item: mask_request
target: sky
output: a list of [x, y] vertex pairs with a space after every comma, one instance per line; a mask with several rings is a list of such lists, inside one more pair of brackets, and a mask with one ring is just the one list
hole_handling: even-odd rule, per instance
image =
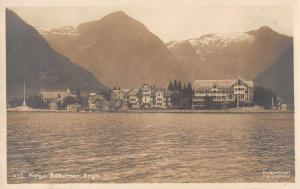
[[262, 26], [268, 26], [280, 33], [291, 36], [293, 35], [293, 7], [290, 5], [226, 5], [225, 6], [207, 5], [177, 4], [173, 3], [161, 6], [157, 4], [147, 6], [121, 5], [108, 6], [108, 4], [104, 6], [82, 7], [9, 7], [28, 23], [36, 27], [49, 28], [54, 28], [62, 26], [70, 25], [75, 27], [84, 22], [101, 19], [104, 16], [112, 12], [119, 11], [124, 11], [128, 15], [141, 22], [152, 32], [166, 42], [176, 40], [182, 40], [200, 37], [201, 35], [213, 33], [227, 33], [242, 32], [257, 29]]

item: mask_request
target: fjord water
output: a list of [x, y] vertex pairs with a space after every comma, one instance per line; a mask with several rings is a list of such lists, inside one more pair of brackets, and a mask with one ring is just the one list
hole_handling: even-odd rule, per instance
[[[8, 183], [40, 183], [109, 182], [113, 183], [142, 182], [269, 182], [294, 182], [295, 153], [294, 148], [294, 114], [286, 113], [237, 114], [149, 113], [75, 113], [9, 112], [8, 116], [7, 135], [7, 169]], [[50, 173], [82, 175], [87, 174], [94, 175], [93, 179], [80, 177], [80, 179], [64, 178], [49, 178]], [[274, 178], [265, 176], [263, 171], [290, 171], [290, 175], [286, 178]], [[49, 176], [41, 179], [25, 176], [29, 173]], [[14, 176], [21, 173], [25, 174], [22, 178]]]

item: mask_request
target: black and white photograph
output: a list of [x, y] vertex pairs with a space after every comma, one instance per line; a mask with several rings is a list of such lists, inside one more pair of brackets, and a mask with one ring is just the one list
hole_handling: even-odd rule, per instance
[[295, 111], [297, 107], [294, 85], [296, 73], [294, 58], [296, 52], [294, 46], [295, 6], [299, 1], [288, 1], [284, 3], [239, 3], [226, 3], [222, 1], [154, 1], [100, 1], [96, 4], [62, 5], [56, 4], [27, 4], [7, 3], [2, 6], [3, 22], [5, 57], [3, 74], [5, 90], [3, 99], [5, 120], [5, 162], [5, 186], [13, 185], [30, 187], [36, 184], [78, 184], [179, 183], [277, 183], [296, 184], [296, 132]]

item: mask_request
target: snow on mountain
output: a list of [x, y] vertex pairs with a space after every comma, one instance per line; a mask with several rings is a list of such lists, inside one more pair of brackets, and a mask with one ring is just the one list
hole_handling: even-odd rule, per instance
[[40, 34], [41, 35], [45, 38], [49, 37], [49, 35], [62, 35], [71, 37], [76, 36], [80, 35], [79, 34], [77, 30], [72, 26], [63, 26], [61, 27], [52, 29], [48, 28], [36, 27], [35, 28]]
[[254, 37], [250, 34], [246, 33], [228, 33], [224, 34], [216, 34], [206, 35], [201, 37], [197, 40], [189, 40], [189, 42], [193, 45], [191, 46], [196, 46], [200, 44], [204, 44], [207, 45], [210, 43], [215, 43], [217, 42], [225, 46], [231, 43], [238, 42], [249, 42], [253, 41]]
[[173, 41], [166, 44], [169, 49], [177, 60], [183, 67], [186, 73], [190, 73], [190, 80], [201, 79], [219, 79], [241, 77], [248, 79], [253, 79], [265, 70], [293, 45], [293, 38], [279, 33], [266, 26], [264, 26], [257, 29], [241, 33], [227, 33], [223, 34], [217, 33], [204, 35], [197, 38], [178, 41]]
[[241, 33], [228, 33], [220, 34], [222, 33], [204, 35], [198, 38], [185, 40], [179, 41], [174, 41], [167, 43], [167, 47], [170, 49], [175, 48], [184, 43], [189, 43], [195, 50], [197, 54], [201, 54], [203, 51], [202, 47], [207, 47], [208, 49], [213, 46], [215, 47], [222, 48], [226, 48], [226, 46], [237, 43], [249, 43], [253, 41], [254, 40], [254, 36], [248, 33], [243, 33], [239, 32]]
[[169, 43], [167, 43], [167, 47], [170, 48], [176, 47], [176, 46], [186, 42], [186, 40], [182, 40], [184, 41], [173, 41]]

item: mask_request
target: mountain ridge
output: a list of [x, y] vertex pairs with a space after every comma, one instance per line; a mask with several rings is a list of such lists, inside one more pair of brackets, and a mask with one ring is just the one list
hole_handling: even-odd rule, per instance
[[130, 17], [123, 12], [112, 13], [98, 20], [80, 24], [75, 29], [79, 35], [70, 37], [66, 35], [58, 35], [50, 33], [46, 39], [52, 47], [69, 58], [75, 63], [85, 68], [91, 72], [101, 81], [111, 87], [120, 85], [125, 88], [133, 88], [140, 87], [145, 81], [155, 83], [160, 86], [166, 86], [171, 79], [184, 79], [184, 72], [182, 72], [180, 67], [173, 55], [166, 47], [164, 43], [159, 37], [154, 34], [143, 24]]
[[[191, 80], [200, 79], [227, 79], [241, 77], [246, 79], [255, 80], [257, 85], [272, 89], [281, 96], [285, 101], [289, 102], [293, 101], [293, 94], [287, 95], [292, 91], [291, 87], [283, 87], [286, 86], [293, 86], [293, 78], [289, 77], [289, 80], [284, 79], [282, 77], [293, 75], [293, 73], [278, 74], [279, 70], [275, 71], [280, 66], [273, 66], [289, 49], [293, 48], [293, 38], [279, 33], [271, 29], [270, 27], [263, 26], [257, 29], [245, 32], [241, 32], [221, 34], [217, 33], [204, 35], [197, 38], [185, 40], [168, 42], [167, 45], [170, 50], [181, 64], [186, 65], [186, 72], [192, 73], [190, 78]], [[293, 65], [291, 58], [284, 58], [288, 60], [286, 63], [289, 68]], [[277, 73], [277, 77], [272, 77], [270, 69]], [[290, 52], [287, 56], [293, 56]], [[290, 68], [288, 72], [292, 72]], [[278, 85], [275, 83], [281, 83]]]
[[[217, 71], [219, 67], [223, 73], [220, 77], [224, 78], [229, 76], [231, 77], [242, 76], [248, 79], [252, 79], [266, 68], [282, 54], [287, 49], [292, 45], [293, 38], [291, 37], [280, 34], [268, 27], [264, 26], [256, 30], [252, 30], [247, 32], [242, 32], [219, 34], [221, 33], [208, 34], [192, 39], [178, 41], [174, 41], [166, 43], [169, 49], [179, 61], [192, 64], [193, 67], [202, 66], [212, 66], [213, 70]], [[190, 43], [196, 56], [192, 58], [197, 60], [196, 62], [192, 62], [186, 59], [186, 55], [185, 54], [187, 49], [180, 45], [185, 43]], [[230, 63], [232, 68], [236, 70], [226, 70], [223, 66], [225, 60]], [[254, 69], [255, 67], [247, 67], [249, 64], [258, 62], [256, 66], [258, 69]], [[260, 55], [257, 61], [254, 57]], [[203, 74], [204, 78], [210, 76]], [[266, 52], [266, 55], [261, 54]], [[212, 53], [214, 56], [210, 56]], [[229, 64], [224, 66], [230, 66]]]
[[[266, 26], [243, 32], [206, 34], [199, 37], [185, 40], [175, 41], [164, 43], [157, 36], [147, 29], [144, 24], [130, 17], [123, 12], [116, 12], [107, 15], [100, 19], [80, 24], [78, 26], [71, 29], [70, 35], [63, 35], [51, 33], [46, 38], [50, 45], [55, 49], [69, 58], [74, 62], [94, 73], [100, 80], [112, 87], [118, 85], [124, 88], [128, 87], [131, 88], [139, 87], [144, 81], [152, 82], [165, 87], [170, 79], [179, 79], [183, 81], [192, 81], [198, 79], [226, 79], [242, 77], [246, 79], [253, 80], [268, 69], [270, 68], [273, 63], [293, 45], [293, 38], [279, 33]], [[114, 78], [106, 73], [114, 73]], [[279, 77], [273, 82], [278, 82]], [[90, 60], [85, 60], [87, 56]], [[132, 82], [132, 86], [127, 84]], [[63, 29], [62, 32], [67, 33]], [[90, 36], [94, 37], [92, 40]]]
[[7, 96], [22, 96], [23, 92], [23, 82], [26, 81], [26, 90], [29, 95], [38, 94], [42, 88], [53, 89], [63, 88], [65, 89], [70, 88], [84, 90], [88, 90], [92, 89], [99, 90], [104, 90], [106, 89], [91, 73], [72, 63], [67, 57], [63, 56], [52, 49], [48, 43], [32, 26], [28, 24], [12, 11], [6, 8], [6, 31], [7, 79]]
[[257, 76], [254, 80], [255, 85], [265, 87], [270, 89], [276, 92], [279, 97], [285, 100], [285, 102], [292, 106], [293, 108], [294, 96], [294, 72], [293, 63], [294, 61], [293, 56], [294, 52], [293, 51], [293, 47], [290, 47], [286, 52], [281, 55], [278, 59], [265, 70]]

